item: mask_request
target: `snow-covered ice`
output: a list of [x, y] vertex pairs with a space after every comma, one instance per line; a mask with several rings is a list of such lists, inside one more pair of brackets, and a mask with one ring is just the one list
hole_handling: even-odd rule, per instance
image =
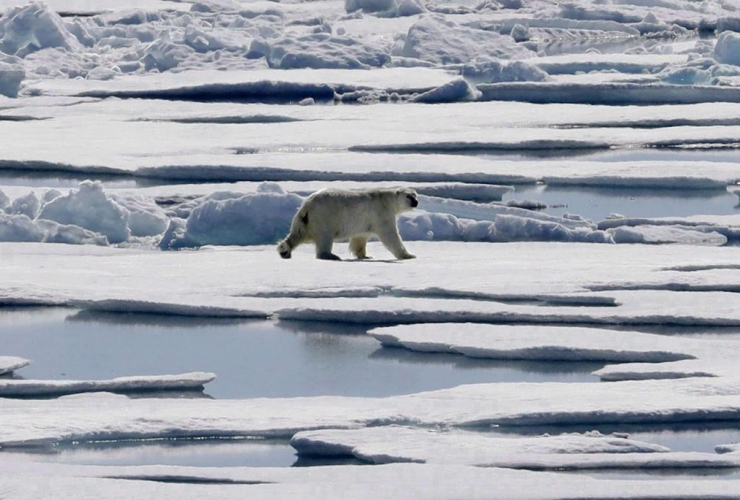
[[[349, 262], [338, 265], [315, 260], [311, 247], [301, 248], [288, 264], [278, 257], [273, 246], [211, 248], [206, 251], [167, 253], [136, 249], [32, 244], [0, 244], [1, 301], [17, 303], [82, 305], [86, 308], [135, 312], [158, 312], [174, 314], [265, 317], [274, 314], [284, 319], [323, 320], [376, 324], [464, 321], [480, 322], [628, 324], [740, 325], [737, 303], [737, 254], [732, 247], [703, 247], [701, 253], [689, 246], [599, 245], [536, 243], [496, 244], [416, 241], [408, 245], [420, 258], [408, 263], [384, 262], [385, 250], [375, 242], [369, 246], [380, 262]], [[721, 263], [725, 268], [688, 272], [665, 269]], [[143, 291], [140, 283], [157, 281], [157, 290]], [[357, 297], [356, 289], [375, 289], [372, 296]], [[304, 295], [325, 289], [334, 290], [320, 298]], [[46, 268], [38, 268], [39, 258], [46, 262]], [[347, 250], [337, 245], [340, 256]], [[454, 267], [456, 274], [445, 272]]]
[[299, 431], [331, 428], [345, 429], [394, 424], [421, 426], [486, 427], [493, 425], [516, 427], [538, 425], [662, 424], [680, 422], [735, 421], [740, 413], [740, 398], [737, 377], [631, 381], [609, 384], [577, 383], [503, 383], [465, 385], [450, 389], [383, 398], [318, 397], [281, 399], [277, 398], [242, 400], [133, 399], [97, 394], [52, 400], [0, 399], [4, 423], [0, 431], [0, 447], [36, 446], [71, 441], [137, 439], [147, 438], [256, 436], [269, 437], [290, 437]]
[[[740, 179], [733, 156], [740, 134], [740, 18], [734, 2], [677, 0], [529, 1], [320, 0], [316, 2], [215, 0], [0, 1], [0, 170], [9, 185], [0, 187], [0, 304], [66, 306], [101, 311], [358, 323], [388, 345], [483, 358], [607, 362], [593, 374], [610, 383], [482, 384], [388, 398], [311, 398], [236, 400], [135, 399], [100, 392], [43, 400], [9, 398], [79, 392], [202, 386], [211, 374], [123, 378], [108, 381], [0, 380], [0, 448], [103, 440], [251, 436], [292, 438], [301, 453], [339, 453], [375, 463], [410, 461], [425, 463], [306, 470], [53, 466], [0, 456], [0, 498], [201, 498], [209, 496], [271, 498], [722, 498], [736, 495], [727, 481], [598, 479], [501, 468], [737, 468], [737, 446], [723, 437], [714, 454], [671, 451], [659, 445], [595, 433], [532, 437], [464, 432], [463, 427], [546, 425], [665, 424], [737, 421], [740, 408], [736, 362], [739, 344], [733, 339], [673, 337], [572, 325], [739, 326], [740, 261], [732, 244], [740, 238], [737, 215], [696, 214], [658, 218], [621, 207], [605, 222], [573, 209], [559, 217], [540, 212], [541, 199], [501, 201], [515, 186], [618, 189], [625, 199], [637, 188], [723, 197]], [[273, 248], [306, 195], [326, 187], [363, 188], [393, 185], [417, 188], [421, 206], [398, 220], [401, 234], [418, 260], [394, 262], [378, 242], [369, 243], [376, 261], [329, 263], [315, 260], [308, 244], [285, 263]], [[0, 372], [16, 371], [26, 360], [2, 357]], [[346, 257], [345, 242], [334, 247]]]
[[400, 347], [420, 352], [453, 353], [475, 358], [568, 361], [603, 361], [612, 363], [593, 373], [607, 381], [733, 376], [740, 343], [734, 340], [720, 340], [690, 339], [645, 333], [567, 326], [552, 327], [531, 325], [511, 326], [455, 323], [443, 324], [432, 323], [389, 327], [372, 329], [369, 333], [385, 346]]
[[[459, 353], [466, 356], [493, 359], [523, 359], [620, 362], [651, 362], [656, 363], [694, 358], [692, 354], [676, 349], [676, 343], [672, 339], [659, 336], [632, 332], [618, 332], [589, 328], [561, 327], [484, 325], [450, 323], [446, 324], [426, 324], [399, 326], [371, 330], [370, 334], [386, 346], [396, 346], [424, 352], [436, 352]], [[661, 349], [661, 343], [666, 346]]]
[[18, 380], [14, 379], [0, 380], [0, 397], [26, 397], [53, 396], [91, 392], [123, 392], [189, 390], [202, 389], [204, 385], [214, 380], [216, 375], [209, 373], [189, 373], [187, 374], [151, 376], [141, 376], [121, 377], [109, 380]]
[[31, 363], [30, 361], [22, 358], [17, 357], [5, 356], [0, 356], [0, 375], [11, 373], [24, 367]]
[[45, 498], [79, 499], [110, 498], [115, 500], [128, 498], [155, 499], [171, 497], [193, 500], [208, 495], [226, 499], [250, 498], [271, 499], [292, 497], [309, 499], [336, 500], [350, 498], [383, 500], [409, 496], [434, 500], [464, 497], [472, 500], [498, 498], [548, 500], [573, 500], [585, 498], [643, 498], [648, 494], [650, 498], [679, 500], [701, 498], [731, 499], [734, 494], [727, 481], [719, 479], [637, 480], [606, 480], [577, 475], [452, 465], [410, 464], [394, 464], [365, 467], [328, 466], [315, 468], [269, 468], [229, 467], [225, 468], [148, 466], [134, 467], [61, 466], [57, 464], [32, 463], [22, 460], [4, 459], [2, 463], [4, 488], [20, 500]]
[[468, 465], [538, 470], [557, 469], [601, 469], [634, 467], [666, 469], [670, 468], [737, 467], [740, 457], [730, 454], [672, 452], [667, 448], [622, 437], [606, 436], [596, 433], [530, 437], [504, 437], [481, 433], [419, 429], [391, 426], [346, 430], [322, 430], [297, 433], [291, 440], [291, 444], [301, 455], [352, 456], [369, 463], [378, 464], [406, 462]]

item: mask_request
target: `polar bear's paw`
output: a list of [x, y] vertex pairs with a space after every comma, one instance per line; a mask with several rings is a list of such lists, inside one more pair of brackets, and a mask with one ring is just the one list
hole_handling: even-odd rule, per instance
[[324, 252], [326, 253], [321, 253], [317, 255], [317, 258], [321, 260], [329, 260], [338, 261], [342, 260], [340, 257], [334, 254], [329, 252]]

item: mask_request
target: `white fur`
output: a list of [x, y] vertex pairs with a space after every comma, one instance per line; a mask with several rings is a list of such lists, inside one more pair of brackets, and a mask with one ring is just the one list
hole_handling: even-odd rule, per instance
[[414, 190], [407, 188], [390, 189], [349, 190], [327, 189], [313, 194], [305, 201], [293, 219], [290, 234], [278, 244], [278, 251], [283, 258], [290, 258], [293, 249], [306, 242], [314, 242], [316, 246], [316, 255], [318, 259], [340, 260], [332, 251], [333, 241], [350, 239], [350, 251], [359, 259], [370, 258], [366, 254], [366, 243], [371, 236], [377, 236], [387, 249], [398, 259], [409, 259], [415, 257], [406, 250], [397, 229], [396, 218], [398, 214], [411, 210], [418, 205], [418, 197]]

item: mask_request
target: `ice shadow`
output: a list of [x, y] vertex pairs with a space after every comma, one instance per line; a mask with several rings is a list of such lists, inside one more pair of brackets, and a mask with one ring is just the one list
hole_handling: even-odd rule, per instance
[[208, 317], [184, 316], [150, 313], [107, 312], [87, 310], [82, 310], [66, 317], [65, 321], [73, 323], [77, 322], [84, 323], [94, 323], [112, 325], [137, 326], [167, 328], [198, 328], [254, 324], [264, 322], [264, 319], [229, 317]]
[[[380, 347], [369, 356], [370, 359], [395, 361], [401, 363], [431, 365], [439, 364], [453, 366], [458, 369], [502, 369], [528, 373], [545, 374], [590, 374], [605, 367], [607, 363], [599, 362], [575, 361], [540, 361], [518, 360], [499, 360], [467, 357], [456, 353], [415, 352], [401, 347]], [[598, 381], [598, 377], [594, 376], [594, 381]]]

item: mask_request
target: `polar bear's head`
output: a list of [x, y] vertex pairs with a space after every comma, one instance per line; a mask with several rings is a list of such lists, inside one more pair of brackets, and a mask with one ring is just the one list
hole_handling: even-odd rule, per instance
[[399, 188], [394, 191], [396, 197], [397, 209], [397, 213], [409, 211], [419, 206], [418, 196], [415, 190], [410, 188]]

